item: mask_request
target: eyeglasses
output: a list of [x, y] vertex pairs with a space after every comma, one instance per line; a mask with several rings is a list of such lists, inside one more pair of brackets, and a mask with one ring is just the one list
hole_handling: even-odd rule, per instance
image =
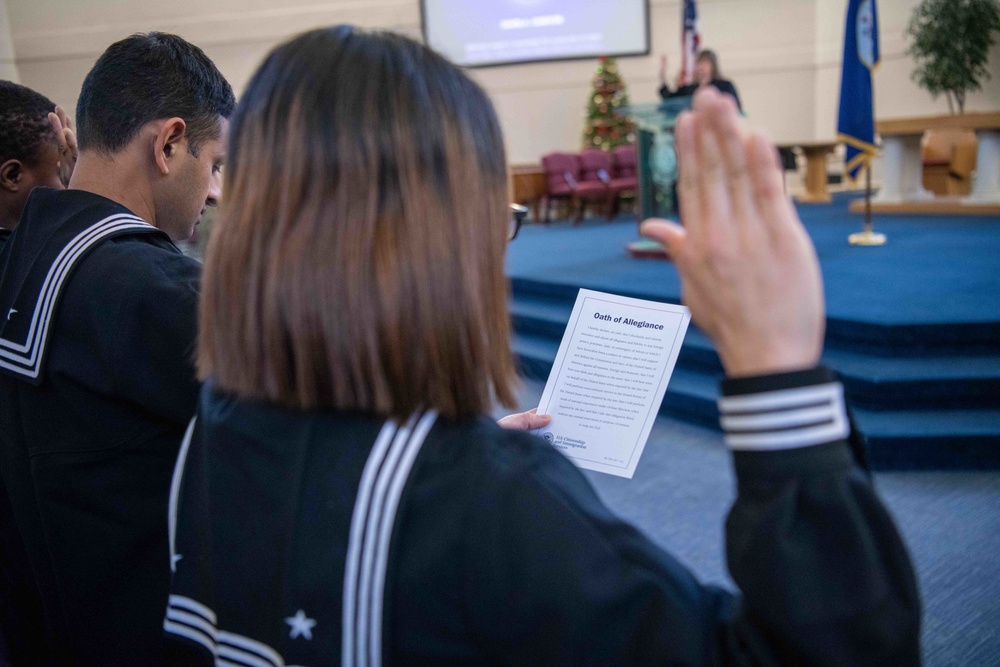
[[513, 203], [509, 205], [512, 217], [509, 223], [508, 237], [508, 241], [512, 241], [516, 238], [519, 231], [528, 212], [528, 208], [524, 206]]

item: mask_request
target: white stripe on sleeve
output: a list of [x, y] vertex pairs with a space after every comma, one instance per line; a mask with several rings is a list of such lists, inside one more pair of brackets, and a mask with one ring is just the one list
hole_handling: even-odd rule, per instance
[[727, 446], [735, 450], [756, 450], [789, 449], [817, 445], [845, 438], [850, 434], [850, 425], [847, 417], [842, 385], [838, 381], [820, 385], [719, 398], [720, 422], [725, 431]]

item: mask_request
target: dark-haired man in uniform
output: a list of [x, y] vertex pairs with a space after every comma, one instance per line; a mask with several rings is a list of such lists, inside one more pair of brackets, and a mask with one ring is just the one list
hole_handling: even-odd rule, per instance
[[1, 557], [16, 560], [13, 570], [25, 572], [44, 616], [44, 627], [9, 638], [13, 655], [32, 655], [31, 664], [84, 665], [158, 665], [163, 659], [162, 618], [170, 574], [165, 520], [171, 473], [186, 423], [194, 411], [197, 388], [191, 357], [200, 266], [177, 249], [173, 242], [190, 237], [205, 208], [218, 200], [227, 120], [236, 104], [230, 85], [200, 49], [173, 35], [151, 33], [132, 36], [108, 47], [85, 79], [76, 109], [80, 156], [67, 190], [34, 189], [20, 220], [0, 254], [0, 483], [10, 502], [14, 523], [0, 526], [5, 542], [18, 541], [21, 547]]

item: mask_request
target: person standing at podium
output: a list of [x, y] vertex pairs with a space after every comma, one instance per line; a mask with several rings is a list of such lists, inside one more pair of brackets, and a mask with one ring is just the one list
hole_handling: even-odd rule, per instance
[[659, 75], [661, 85], [659, 91], [660, 96], [665, 100], [673, 97], [692, 96], [699, 88], [710, 85], [716, 87], [720, 91], [733, 97], [736, 102], [738, 108], [742, 113], [742, 108], [739, 96], [733, 83], [723, 78], [719, 68], [718, 57], [715, 52], [709, 49], [703, 49], [698, 52], [695, 64], [693, 82], [687, 82], [683, 68], [679, 73], [675, 83], [676, 89], [671, 91], [666, 81], [667, 59], [665, 55], [661, 57], [661, 64]]

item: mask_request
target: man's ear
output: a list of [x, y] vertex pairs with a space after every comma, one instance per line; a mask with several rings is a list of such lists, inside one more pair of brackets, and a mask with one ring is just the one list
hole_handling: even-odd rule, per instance
[[174, 160], [181, 152], [187, 150], [186, 122], [177, 116], [164, 121], [156, 135], [154, 143], [154, 157], [157, 168], [162, 175], [167, 175]]
[[24, 175], [24, 169], [22, 163], [16, 159], [10, 159], [0, 164], [0, 189], [12, 192], [18, 192], [22, 184]]

